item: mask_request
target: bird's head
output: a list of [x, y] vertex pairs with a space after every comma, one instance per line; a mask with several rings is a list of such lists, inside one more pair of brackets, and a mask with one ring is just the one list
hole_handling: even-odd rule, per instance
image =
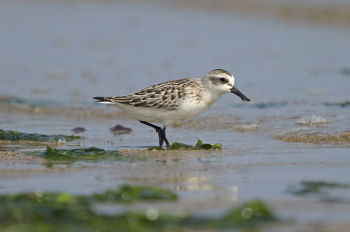
[[250, 99], [248, 98], [237, 89], [234, 85], [235, 79], [233, 75], [229, 72], [225, 70], [221, 69], [215, 69], [207, 73], [203, 78], [203, 79], [211, 90], [216, 91], [223, 94], [224, 93], [228, 93], [230, 92], [235, 94], [240, 97], [243, 101], [250, 101]]

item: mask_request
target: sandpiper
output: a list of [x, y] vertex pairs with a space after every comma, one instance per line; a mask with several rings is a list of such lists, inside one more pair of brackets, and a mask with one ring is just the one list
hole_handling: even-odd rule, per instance
[[[165, 133], [166, 127], [172, 125], [174, 122], [191, 118], [201, 113], [218, 100], [222, 94], [231, 92], [237, 95], [244, 101], [250, 101], [250, 99], [240, 92], [234, 85], [234, 76], [228, 71], [221, 69], [214, 69], [201, 78], [189, 78], [170, 81], [151, 86], [134, 93], [122, 96], [112, 97], [93, 97], [98, 103], [109, 104], [119, 108], [138, 121], [155, 129], [159, 137], [159, 146], [162, 147], [165, 141], [167, 147], [170, 146]], [[160, 123], [162, 127], [150, 123]]]

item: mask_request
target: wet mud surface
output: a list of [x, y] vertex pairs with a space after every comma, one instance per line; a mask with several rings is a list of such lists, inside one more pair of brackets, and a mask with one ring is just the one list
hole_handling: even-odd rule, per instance
[[[280, 221], [273, 225], [258, 227], [259, 231], [348, 231], [350, 215], [350, 189], [335, 186], [349, 186], [350, 149], [349, 76], [350, 33], [348, 18], [348, 5], [341, 0], [333, 2], [333, 8], [313, 1], [307, 8], [294, 1], [263, 1], [250, 4], [237, 1], [226, 3], [205, 1], [201, 4], [179, 1], [161, 4], [153, 2], [73, 1], [17, 1], [0, 2], [0, 29], [5, 33], [0, 38], [0, 129], [47, 136], [57, 135], [82, 136], [77, 140], [0, 140], [0, 195], [28, 193], [67, 193], [77, 196], [104, 192], [126, 184], [158, 187], [175, 193], [179, 198], [174, 202], [138, 202], [115, 207], [104, 206], [101, 210], [113, 213], [128, 210], [151, 210], [151, 219], [155, 211], [180, 215], [188, 215], [209, 218], [218, 217], [248, 201], [258, 199], [268, 206]], [[235, 96], [227, 94], [200, 116], [178, 123], [167, 129], [167, 136], [170, 143], [176, 142], [195, 145], [198, 139], [211, 144], [222, 143], [222, 150], [148, 150], [159, 142], [154, 130], [139, 123], [115, 108], [94, 104], [92, 96], [116, 96], [135, 91], [158, 82], [185, 77], [201, 76], [214, 68], [224, 68], [235, 74], [237, 87], [253, 101], [247, 105]], [[85, 149], [93, 147], [103, 156], [93, 156]], [[307, 192], [313, 189], [321, 192], [316, 194], [292, 194], [301, 190]], [[72, 158], [72, 153], [85, 156], [68, 161], [64, 157]], [[220, 227], [205, 227], [210, 231], [226, 230]], [[250, 216], [249, 208], [242, 214]], [[54, 159], [49, 155], [58, 154]]]

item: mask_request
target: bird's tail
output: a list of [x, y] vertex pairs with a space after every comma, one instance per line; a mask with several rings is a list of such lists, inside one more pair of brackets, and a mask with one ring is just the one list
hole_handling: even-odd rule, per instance
[[104, 104], [115, 104], [114, 100], [113, 99], [115, 98], [111, 97], [93, 97], [96, 101], [96, 102]]

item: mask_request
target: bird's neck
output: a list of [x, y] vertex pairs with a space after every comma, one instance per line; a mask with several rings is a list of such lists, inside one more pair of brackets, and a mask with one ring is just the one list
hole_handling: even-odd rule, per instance
[[214, 90], [209, 90], [208, 93], [208, 99], [207, 97], [208, 101], [207, 99], [209, 105], [211, 105], [215, 103], [223, 94], [223, 92]]
[[203, 85], [206, 86], [207, 92], [206, 91], [207, 97], [207, 104], [211, 105], [217, 101], [223, 94], [223, 92], [213, 88], [210, 88], [207, 77], [203, 77], [201, 80]]

